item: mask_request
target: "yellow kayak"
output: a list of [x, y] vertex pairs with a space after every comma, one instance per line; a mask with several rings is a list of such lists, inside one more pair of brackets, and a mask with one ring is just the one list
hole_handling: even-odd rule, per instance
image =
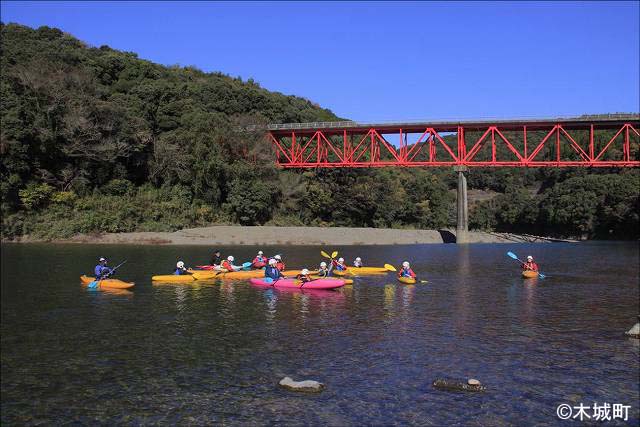
[[348, 267], [346, 271], [333, 270], [333, 274], [337, 276], [352, 275], [358, 275], [379, 274], [383, 274], [392, 271], [384, 267]]
[[[104, 279], [99, 282], [99, 286], [104, 288], [119, 289], [127, 289], [133, 287], [135, 283], [129, 282], [125, 282], [118, 279]], [[95, 281], [95, 277], [91, 277], [83, 275], [80, 278], [82, 285], [88, 285], [92, 282]]]
[[192, 282], [196, 280], [192, 275], [157, 275], [152, 277], [152, 281], [171, 283], [181, 283]]
[[523, 270], [522, 273], [523, 278], [537, 278], [539, 274], [537, 271], [527, 270]]
[[417, 280], [411, 277], [406, 277], [402, 276], [397, 278], [399, 282], [406, 284], [415, 284]]

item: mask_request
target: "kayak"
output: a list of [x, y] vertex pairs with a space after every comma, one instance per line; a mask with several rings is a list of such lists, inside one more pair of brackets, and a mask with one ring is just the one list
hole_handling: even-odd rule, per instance
[[219, 271], [221, 270], [221, 266], [217, 265], [197, 265], [196, 268], [202, 270], [212, 270]]
[[[249, 271], [243, 271], [229, 272], [221, 274], [216, 278], [225, 279], [240, 279], [238, 280], [257, 278], [264, 278], [265, 273], [264, 270], [253, 270]], [[294, 277], [301, 273], [301, 270], [288, 270], [280, 273], [286, 277]], [[311, 271], [310, 274], [317, 273], [317, 271]]]
[[409, 277], [401, 276], [397, 278], [399, 282], [406, 284], [415, 284], [417, 280], [411, 277]]
[[157, 275], [152, 277], [152, 281], [171, 283], [181, 283], [192, 282], [196, 280], [192, 275]]
[[387, 273], [389, 270], [384, 267], [348, 267], [346, 271], [333, 270], [333, 274], [339, 276], [343, 276], [348, 274], [353, 275], [381, 274]]
[[[99, 282], [99, 287], [109, 288], [116, 289], [125, 289], [132, 288], [135, 284], [131, 282], [125, 282], [118, 279], [104, 279]], [[95, 277], [90, 277], [83, 274], [80, 278], [82, 285], [88, 285], [92, 282], [95, 281]]]
[[339, 280], [343, 281], [345, 285], [352, 284], [354, 283], [353, 279], [340, 278], [332, 277], [323, 277], [315, 275], [311, 275], [310, 277], [315, 280], [316, 279], [335, 280]]
[[539, 273], [537, 271], [527, 270], [523, 270], [522, 273], [523, 278], [537, 278]]
[[251, 278], [250, 282], [255, 285], [262, 286], [272, 286], [276, 288], [286, 288], [309, 289], [335, 289], [344, 286], [344, 281], [335, 279], [319, 279], [302, 284], [299, 280], [291, 279], [280, 279], [276, 281], [268, 281], [264, 279]]

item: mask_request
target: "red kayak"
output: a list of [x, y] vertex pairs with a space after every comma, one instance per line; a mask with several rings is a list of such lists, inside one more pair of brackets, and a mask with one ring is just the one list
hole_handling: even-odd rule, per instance
[[260, 278], [253, 278], [249, 280], [253, 285], [266, 286], [278, 288], [305, 289], [335, 289], [344, 286], [344, 281], [333, 279], [329, 280], [325, 279], [319, 279], [310, 281], [303, 284], [301, 281], [294, 279], [281, 279], [274, 281], [272, 279]]

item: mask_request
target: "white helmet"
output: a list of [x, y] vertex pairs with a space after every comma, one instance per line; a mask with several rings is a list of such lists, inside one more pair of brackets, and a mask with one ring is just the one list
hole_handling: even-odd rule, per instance
[[327, 267], [327, 263], [323, 261], [320, 263], [320, 267], [325, 268], [323, 267]]
[[338, 259], [338, 262], [343, 263], [344, 261], [344, 257], [343, 259], [342, 257]]
[[227, 260], [231, 262], [235, 261], [234, 260], [234, 257], [232, 256], [228, 256]]
[[533, 259], [534, 258], [530, 255], [526, 257], [528, 258], [527, 259], [528, 261], [532, 261]]
[[262, 251], [258, 251], [258, 255], [263, 255], [263, 252]]
[[176, 265], [178, 269], [179, 268], [184, 268], [184, 262], [182, 261], [178, 261]]
[[402, 264], [402, 265], [404, 268], [408, 268], [410, 265], [408, 261], [404, 261]]
[[282, 260], [281, 255], [275, 255], [275, 257], [273, 257], [277, 260], [281, 260], [281, 258]]
[[358, 257], [354, 260], [359, 262], [362, 260], [360, 259], [362, 258]]
[[302, 269], [301, 274], [303, 275], [307, 275], [309, 274], [309, 270], [305, 268], [306, 269]]
[[102, 262], [107, 260], [103, 257], [100, 257], [99, 260], [99, 262]]
[[277, 262], [274, 258], [270, 258], [272, 259], [269, 259], [268, 263], [269, 265], [273, 265], [277, 264]]

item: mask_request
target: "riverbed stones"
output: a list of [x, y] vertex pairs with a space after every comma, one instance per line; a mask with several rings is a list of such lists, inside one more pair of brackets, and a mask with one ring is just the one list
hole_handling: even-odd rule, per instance
[[486, 390], [486, 387], [480, 383], [480, 381], [473, 379], [469, 379], [466, 383], [452, 380], [442, 379], [436, 379], [433, 383], [433, 387], [439, 390], [448, 391], [473, 392], [482, 392]]
[[325, 388], [324, 384], [314, 380], [310, 380], [296, 381], [289, 377], [284, 377], [279, 383], [280, 386], [289, 390], [294, 391], [310, 393], [316, 393], [321, 392]]
[[640, 323], [636, 323], [631, 329], [626, 332], [626, 335], [631, 337], [634, 338], [640, 338]]

